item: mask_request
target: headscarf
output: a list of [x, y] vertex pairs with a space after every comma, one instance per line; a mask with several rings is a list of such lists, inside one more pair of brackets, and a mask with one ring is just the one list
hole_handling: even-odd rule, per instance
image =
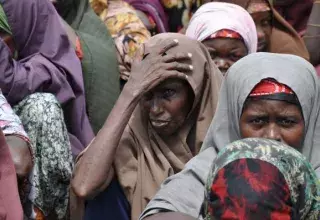
[[286, 1], [280, 0], [274, 0], [274, 7], [285, 20], [298, 32], [300, 36], [303, 36], [307, 27], [308, 20], [313, 6], [314, 0], [284, 0]]
[[8, 23], [6, 14], [5, 13], [2, 6], [0, 4], [0, 30], [1, 30], [10, 35], [12, 35], [11, 29]]
[[6, 142], [5, 137], [1, 129], [0, 132], [0, 177], [1, 175], [0, 182], [0, 219], [4, 219], [8, 220], [15, 219], [23, 219], [23, 212], [18, 191], [18, 187], [17, 183], [16, 172], [14, 165], [9, 148]]
[[214, 160], [219, 151], [232, 142], [243, 138], [240, 134], [239, 122], [242, 112], [243, 106], [253, 88], [263, 79], [270, 78], [275, 80], [280, 83], [284, 84], [293, 90], [300, 102], [305, 125], [305, 136], [301, 151], [308, 161], [310, 161], [314, 169], [320, 169], [320, 129], [320, 118], [317, 116], [320, 110], [319, 81], [312, 65], [302, 58], [293, 55], [289, 55], [266, 53], [253, 53], [243, 58], [234, 64], [228, 71], [226, 75], [220, 91], [219, 100], [216, 112], [201, 149], [200, 153], [187, 163], [185, 167], [180, 173], [168, 178], [164, 183], [158, 193], [149, 204], [143, 215], [147, 215], [150, 210], [154, 210], [160, 207], [166, 210], [175, 211], [179, 211], [197, 218], [199, 215], [204, 197], [203, 198], [204, 185], [208, 176], [208, 172], [210, 165], [210, 161]]
[[[145, 45], [145, 49], [144, 54], [148, 54], [155, 46], [164, 45], [170, 39], [179, 39], [179, 45], [166, 52], [168, 54], [174, 54], [178, 52], [187, 52], [192, 53], [192, 64], [194, 68], [192, 72], [186, 78], [192, 89], [195, 96], [192, 110], [189, 115], [184, 124], [174, 136], [164, 140], [156, 133], [148, 121], [148, 116], [143, 112], [139, 105], [135, 110], [121, 139], [115, 159], [115, 168], [118, 179], [131, 205], [131, 219], [137, 219], [139, 215], [158, 190], [162, 182], [169, 176], [182, 170], [185, 164], [199, 151], [211, 120], [215, 112], [218, 94], [222, 77], [221, 73], [213, 64], [205, 46], [180, 34], [167, 33], [154, 36]], [[195, 148], [195, 152], [190, 151]]]
[[241, 138], [239, 126], [239, 121], [244, 103], [250, 93], [258, 83], [262, 80], [270, 78], [291, 88], [298, 98], [300, 103], [305, 123], [305, 137], [302, 149], [302, 152], [315, 168], [320, 167], [320, 151], [317, 147], [320, 143], [320, 137], [316, 129], [320, 126], [320, 121], [318, 121], [318, 113], [320, 109], [319, 84], [315, 70], [310, 63], [294, 55], [286, 55], [266, 53], [257, 53], [245, 58], [234, 64], [236, 66], [228, 70], [226, 78], [221, 90], [217, 112], [213, 120], [209, 131], [205, 141], [202, 147], [202, 151], [210, 147], [220, 150], [229, 143]]
[[[303, 41], [298, 34], [290, 24], [274, 9], [272, 0], [258, 0], [258, 3], [262, 1], [269, 4], [269, 6], [273, 15], [273, 26], [272, 33], [270, 39], [270, 43], [268, 52], [274, 53], [289, 54], [296, 55], [301, 57], [309, 61], [309, 54]], [[256, 0], [211, 0], [214, 2], [226, 2], [236, 4], [248, 9], [249, 6], [250, 8], [250, 4], [255, 4]]]
[[251, 138], [234, 142], [225, 147], [217, 156], [210, 171], [206, 186], [206, 219], [228, 219], [251, 220], [260, 218], [263, 219], [283, 219], [318, 220], [320, 217], [320, 188], [319, 181], [309, 162], [306, 161], [304, 156], [294, 149], [279, 142], [265, 139], [252, 139]]
[[213, 2], [205, 4], [199, 8], [193, 16], [186, 31], [186, 35], [191, 38], [199, 41], [203, 41], [209, 37], [213, 34], [224, 29], [231, 30], [237, 33], [242, 37], [247, 48], [249, 53], [254, 53], [257, 49], [257, 34], [255, 25], [253, 20], [248, 12], [239, 6], [234, 4]]
[[5, 96], [10, 104], [14, 105], [21, 101], [27, 96], [36, 92], [45, 92], [54, 94], [62, 106], [72, 148], [73, 155], [76, 155], [83, 150], [92, 139], [94, 135], [87, 115], [81, 64], [75, 53], [74, 49], [70, 43], [57, 13], [55, 9], [49, 1], [33, 0], [6, 0], [2, 2], [2, 6], [8, 19], [8, 23], [11, 28], [18, 56], [17, 60], [12, 59], [11, 54], [4, 43], [0, 44], [2, 52], [0, 70], [2, 73], [0, 77], [0, 86]]
[[127, 2], [133, 7], [137, 10], [139, 10], [145, 13], [152, 18], [152, 19], [155, 23], [156, 27], [158, 33], [164, 33], [169, 31], [168, 22], [168, 18], [159, 0], [124, 0]]
[[264, 0], [254, 0], [256, 1], [251, 1], [249, 5], [248, 6], [247, 10], [250, 14], [259, 12], [263, 12], [270, 11], [271, 9], [268, 2]]

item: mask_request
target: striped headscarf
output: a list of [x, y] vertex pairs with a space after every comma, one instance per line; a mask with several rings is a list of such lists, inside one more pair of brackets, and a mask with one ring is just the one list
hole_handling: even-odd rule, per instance
[[4, 11], [2, 6], [0, 4], [0, 29], [5, 32], [9, 34], [10, 35], [12, 34], [11, 29], [8, 23], [7, 17]]

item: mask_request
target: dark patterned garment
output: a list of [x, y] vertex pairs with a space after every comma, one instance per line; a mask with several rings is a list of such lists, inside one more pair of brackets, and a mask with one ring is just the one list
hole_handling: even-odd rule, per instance
[[320, 217], [320, 194], [319, 181], [311, 166], [299, 152], [292, 148], [275, 141], [260, 139], [244, 139], [246, 140], [237, 141], [227, 146], [218, 156], [210, 172], [207, 184], [206, 203], [206, 219], [223, 219], [254, 220], [258, 219], [273, 220], [294, 220], [299, 219], [318, 220]]
[[64, 120], [63, 110], [54, 95], [45, 93], [36, 93], [27, 97], [16, 106], [13, 109], [20, 118], [25, 129], [30, 139], [34, 158], [34, 166], [29, 178], [24, 185], [24, 195], [22, 197], [24, 212], [28, 219], [44, 219], [44, 216], [55, 216], [55, 219], [64, 219], [66, 215], [67, 211], [69, 195], [69, 187], [73, 166], [73, 162], [70, 143], [67, 129]]

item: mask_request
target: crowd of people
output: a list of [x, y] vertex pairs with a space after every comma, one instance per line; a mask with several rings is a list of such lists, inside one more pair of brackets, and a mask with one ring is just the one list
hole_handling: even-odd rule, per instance
[[318, 0], [61, 0], [1, 0], [0, 5], [0, 90], [0, 219], [13, 220], [86, 220], [113, 219], [117, 220], [206, 219], [226, 219], [253, 220], [257, 219], [320, 220], [320, 5]]

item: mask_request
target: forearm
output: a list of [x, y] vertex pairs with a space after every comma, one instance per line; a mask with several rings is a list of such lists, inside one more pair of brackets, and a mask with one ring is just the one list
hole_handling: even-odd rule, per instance
[[137, 97], [133, 97], [127, 89], [124, 89], [107, 119], [104, 125], [96, 137], [87, 149], [81, 158], [77, 163], [72, 182], [73, 189], [78, 196], [85, 198], [89, 198], [101, 191], [101, 189], [106, 187], [106, 181], [111, 180], [113, 175], [111, 176], [110, 172], [112, 169], [112, 165], [117, 148], [124, 130], [135, 108], [139, 101]]

